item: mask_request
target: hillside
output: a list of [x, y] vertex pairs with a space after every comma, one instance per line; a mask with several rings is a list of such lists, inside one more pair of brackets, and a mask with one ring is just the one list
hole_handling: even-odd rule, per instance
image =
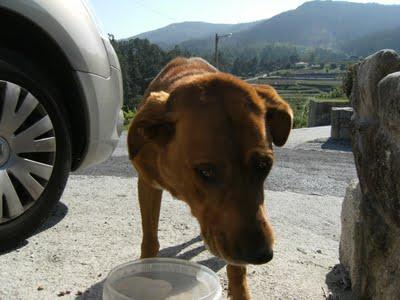
[[386, 48], [393, 49], [400, 52], [400, 27], [396, 27], [398, 28], [388, 30], [380, 31], [373, 33], [351, 41], [346, 43], [342, 47], [342, 49], [351, 55], [360, 56], [366, 56], [381, 49]]
[[213, 33], [218, 32], [234, 32], [233, 36], [229, 39], [224, 40], [221, 46], [237, 50], [245, 47], [257, 48], [269, 43], [285, 43], [310, 47], [317, 47], [339, 49], [347, 42], [378, 31], [393, 29], [400, 26], [400, 5], [384, 5], [372, 3], [365, 4], [339, 1], [311, 1], [303, 4], [296, 9], [279, 14], [269, 19], [253, 23], [232, 25], [224, 24], [212, 24], [197, 22], [190, 22], [175, 24], [137, 36], [147, 39], [164, 47], [166, 43], [173, 44], [179, 44], [184, 48], [196, 53], [209, 52], [213, 46]]
[[211, 37], [218, 32], [229, 32], [236, 33], [250, 28], [260, 22], [256, 22], [236, 24], [215, 24], [203, 22], [192, 22], [174, 23], [162, 28], [137, 35], [130, 38], [131, 39], [136, 38], [147, 39], [151, 42], [156, 44], [163, 48], [170, 48], [185, 41], [193, 39], [193, 37], [200, 39]]

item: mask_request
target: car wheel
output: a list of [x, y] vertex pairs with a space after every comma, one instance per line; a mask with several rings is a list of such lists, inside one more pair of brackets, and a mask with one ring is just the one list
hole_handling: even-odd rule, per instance
[[71, 147], [66, 115], [59, 103], [56, 89], [40, 69], [20, 55], [6, 51], [0, 51], [0, 251], [15, 247], [36, 231], [49, 215], [61, 196], [70, 171], [71, 161]]

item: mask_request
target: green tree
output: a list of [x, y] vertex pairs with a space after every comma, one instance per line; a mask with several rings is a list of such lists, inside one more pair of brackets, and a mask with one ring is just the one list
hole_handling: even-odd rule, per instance
[[118, 41], [112, 40], [113, 45], [119, 58], [121, 66], [123, 79], [124, 93], [124, 107], [128, 110], [136, 109], [145, 90], [153, 79], [165, 65], [168, 62], [174, 58], [180, 56], [191, 56], [187, 51], [182, 51], [178, 46], [167, 52], [163, 51], [161, 48], [145, 39], [131, 39]]

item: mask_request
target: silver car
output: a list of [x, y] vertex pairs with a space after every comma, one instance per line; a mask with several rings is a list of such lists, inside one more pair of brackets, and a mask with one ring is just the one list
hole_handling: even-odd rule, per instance
[[0, 249], [12, 247], [32, 234], [48, 216], [63, 192], [69, 173], [102, 162], [110, 156], [118, 142], [122, 126], [121, 112], [122, 100], [122, 82], [119, 62], [111, 43], [100, 31], [86, 0], [0, 0]]

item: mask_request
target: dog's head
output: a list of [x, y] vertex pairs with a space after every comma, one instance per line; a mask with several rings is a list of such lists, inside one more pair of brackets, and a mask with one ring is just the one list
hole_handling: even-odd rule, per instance
[[135, 162], [135, 157], [146, 144], [158, 149], [157, 168], [165, 188], [187, 203], [200, 224], [203, 237], [211, 252], [233, 264], [260, 264], [272, 259], [274, 238], [272, 229], [266, 215], [264, 203], [264, 182], [271, 169], [274, 158], [272, 144], [282, 146], [286, 141], [292, 127], [292, 112], [288, 104], [282, 100], [273, 88], [265, 85], [250, 85], [230, 75], [219, 73], [200, 77], [180, 86], [171, 93], [152, 93], [138, 113], [131, 126], [128, 139], [131, 158]]

